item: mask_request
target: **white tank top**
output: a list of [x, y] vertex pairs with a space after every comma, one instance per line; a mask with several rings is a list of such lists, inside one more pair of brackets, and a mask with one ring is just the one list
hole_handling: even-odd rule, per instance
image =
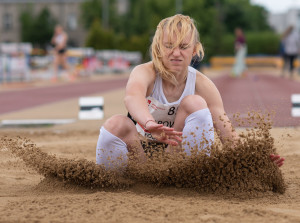
[[55, 37], [55, 41], [54, 39], [56, 45], [59, 45], [63, 43], [64, 39], [64, 35], [63, 34], [59, 34]]
[[[183, 98], [189, 95], [194, 95], [195, 93], [196, 74], [196, 70], [189, 66], [188, 69], [188, 73], [185, 87], [183, 92], [181, 96], [177, 101], [169, 103], [164, 95], [162, 83], [162, 78], [158, 75], [157, 75], [151, 95], [147, 97], [149, 111], [157, 123], [169, 127], [173, 127], [176, 115], [177, 110], [180, 103]], [[136, 124], [137, 130], [141, 135], [145, 136], [150, 139], [154, 140], [151, 134], [144, 129], [145, 128], [138, 123]]]

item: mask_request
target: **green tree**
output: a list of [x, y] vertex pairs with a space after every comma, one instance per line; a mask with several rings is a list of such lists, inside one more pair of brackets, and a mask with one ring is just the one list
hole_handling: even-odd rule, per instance
[[86, 46], [89, 47], [91, 47], [95, 49], [114, 49], [115, 47], [114, 34], [112, 31], [103, 29], [99, 19], [95, 19], [91, 27], [87, 36], [86, 42]]
[[24, 42], [32, 42], [31, 36], [31, 32], [33, 28], [33, 23], [34, 19], [32, 15], [29, 11], [23, 11], [20, 16], [21, 30], [21, 40]]
[[[81, 20], [85, 28], [89, 29], [95, 20], [100, 19], [101, 17], [101, 21], [102, 23], [103, 15], [103, 10], [105, 10], [103, 5], [103, 0], [86, 0], [81, 3]], [[104, 12], [109, 14], [109, 18], [108, 27], [104, 27], [107, 28], [111, 28], [111, 24], [110, 20], [115, 22], [116, 15], [115, 17], [116, 9], [115, 0], [105, 0], [108, 1], [108, 12]]]
[[53, 34], [54, 27], [55, 25], [55, 21], [50, 12], [46, 7], [39, 12], [37, 16], [33, 16], [31, 12], [26, 10], [22, 12], [20, 16], [21, 28], [21, 40], [25, 42], [29, 42], [36, 46], [43, 48], [45, 48], [50, 41]]
[[279, 49], [280, 37], [279, 35], [269, 31], [265, 31], [263, 32], [250, 32], [246, 33], [248, 49], [248, 53], [251, 54], [271, 54], [275, 55], [279, 53]]
[[131, 0], [130, 2], [131, 6], [126, 14], [122, 16], [121, 23], [120, 22], [118, 31], [123, 33], [128, 37], [135, 35], [147, 33], [149, 33], [150, 27], [150, 17], [151, 11], [148, 6], [147, 4], [147, 0]]
[[[206, 56], [204, 57], [207, 59], [215, 54], [227, 54], [233, 52], [234, 29], [239, 26], [246, 32], [258, 32], [271, 31], [267, 23], [265, 9], [259, 6], [251, 5], [249, 0], [184, 0], [182, 3], [182, 14], [188, 15], [196, 20], [196, 25], [200, 33], [200, 39], [204, 46]], [[126, 14], [120, 15], [111, 11], [116, 12], [115, 4], [110, 4], [110, 29], [113, 34], [109, 40], [111, 43], [107, 43], [106, 45], [112, 44], [116, 48], [127, 50], [140, 50], [146, 56], [156, 27], [161, 19], [176, 14], [176, 0], [129, 0], [129, 9]], [[83, 3], [82, 12], [82, 18], [87, 28], [90, 27], [95, 18], [102, 18], [102, 0], [88, 0]], [[147, 46], [142, 47], [143, 43]]]
[[175, 4], [175, 0], [163, 0], [165, 1], [159, 0], [148, 0], [148, 5], [150, 13], [148, 16], [148, 17], [150, 20], [150, 25], [152, 30], [154, 30], [160, 21], [164, 18], [174, 15], [176, 12]]
[[49, 10], [46, 8], [44, 8], [37, 16], [34, 22], [33, 28], [34, 30], [34, 35], [33, 33], [34, 41], [37, 43], [41, 46], [44, 47], [49, 43], [52, 37], [55, 25], [55, 23], [56, 23], [54, 19], [51, 15]]
[[251, 5], [249, 0], [222, 0], [223, 14], [224, 12], [223, 22], [226, 28], [226, 32], [233, 32], [236, 27], [240, 27], [246, 31], [260, 31], [269, 30], [270, 28], [267, 23], [266, 17], [267, 13], [263, 7]]
[[208, 58], [213, 54], [218, 51], [219, 48], [221, 48], [223, 31], [224, 30], [223, 25], [220, 20], [218, 12], [219, 9], [217, 4], [212, 1], [208, 0], [204, 0], [198, 1], [195, 5], [195, 1], [191, 0], [185, 0], [183, 6], [183, 14], [188, 15], [194, 19], [200, 35], [200, 40], [203, 45], [205, 54], [204, 61]]

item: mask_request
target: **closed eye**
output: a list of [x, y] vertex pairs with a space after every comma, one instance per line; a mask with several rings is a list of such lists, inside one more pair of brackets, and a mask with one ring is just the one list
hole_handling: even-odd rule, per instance
[[172, 49], [173, 47], [173, 45], [171, 44], [164, 44], [165, 47], [169, 49]]
[[189, 48], [191, 46], [188, 44], [181, 44], [179, 45], [180, 49], [184, 49], [182, 50]]

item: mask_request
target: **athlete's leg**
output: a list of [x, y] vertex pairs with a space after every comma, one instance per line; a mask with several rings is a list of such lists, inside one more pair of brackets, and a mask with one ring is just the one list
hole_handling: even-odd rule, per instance
[[138, 133], [135, 126], [131, 120], [127, 117], [122, 115], [115, 115], [106, 121], [102, 127], [100, 133], [97, 144], [96, 153], [96, 158], [97, 164], [104, 164], [105, 167], [109, 169], [120, 168], [127, 164], [127, 152], [134, 153], [139, 160], [137, 161], [143, 162], [146, 158], [142, 147], [140, 143]]
[[71, 68], [68, 62], [67, 51], [63, 51], [65, 52], [60, 53], [60, 63], [62, 68], [66, 73], [65, 77], [69, 79], [71, 81], [75, 80], [75, 77], [71, 70]]
[[196, 95], [189, 95], [183, 99], [177, 111], [174, 126], [175, 131], [182, 131], [183, 135], [182, 146], [187, 154], [190, 155], [192, 149], [198, 149], [200, 150], [209, 146], [213, 143], [214, 139], [214, 133], [212, 117], [205, 100], [201, 97]]
[[119, 138], [115, 136], [108, 131], [102, 126], [100, 130], [100, 132], [97, 144], [96, 151], [96, 163], [98, 164], [102, 164], [108, 169], [115, 169], [113, 168], [122, 169], [126, 166], [127, 162], [127, 147], [125, 143]]
[[52, 81], [55, 82], [57, 81], [58, 75], [59, 60], [59, 56], [58, 52], [56, 52], [54, 53], [53, 68], [53, 72]]
[[66, 52], [63, 52], [61, 55], [61, 64], [64, 69], [68, 72], [69, 72], [69, 65], [67, 60], [67, 56]]
[[294, 68], [294, 61], [296, 57], [296, 55], [290, 55], [290, 69], [289, 70], [290, 74], [290, 78], [294, 77], [293, 76]]

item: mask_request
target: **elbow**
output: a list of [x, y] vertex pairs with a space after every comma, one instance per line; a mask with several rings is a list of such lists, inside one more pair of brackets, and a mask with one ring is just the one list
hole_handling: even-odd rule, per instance
[[128, 111], [128, 107], [131, 100], [131, 97], [129, 96], [125, 96], [123, 100], [124, 103], [126, 108], [127, 108]]

